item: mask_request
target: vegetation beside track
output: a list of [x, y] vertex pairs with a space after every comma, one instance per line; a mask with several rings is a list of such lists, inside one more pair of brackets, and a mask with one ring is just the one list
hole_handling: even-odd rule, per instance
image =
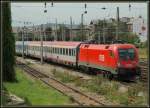
[[[57, 72], [56, 69], [53, 69], [53, 74], [56, 78], [65, 83], [73, 83], [78, 87], [82, 87], [83, 89], [84, 90], [96, 93], [102, 95], [107, 99], [111, 101], [119, 103], [125, 105], [147, 105], [147, 101], [148, 97], [147, 96], [147, 92], [143, 86], [142, 83], [139, 82], [133, 86], [130, 86], [126, 87], [127, 91], [124, 92], [120, 91], [119, 90], [121, 86], [121, 83], [117, 81], [113, 80], [114, 81], [109, 81], [108, 79], [104, 78], [101, 76], [92, 76], [94, 77], [90, 80], [85, 80], [78, 78], [77, 77], [67, 73]], [[141, 91], [142, 95], [140, 97], [140, 93]], [[128, 84], [130, 85], [130, 83]]]
[[138, 49], [139, 53], [139, 58], [143, 58], [147, 59], [148, 57], [148, 48], [140, 48]]
[[[54, 89], [49, 87], [41, 82], [41, 81], [34, 79], [33, 79], [29, 76], [22, 72], [22, 70], [18, 68], [16, 68], [16, 72], [17, 82], [9, 83], [11, 82], [4, 82], [4, 86], [7, 90], [7, 91], [12, 93], [24, 99], [25, 100], [27, 105], [63, 105], [72, 104], [71, 100], [66, 96], [65, 96], [59, 92]], [[5, 100], [5, 97], [4, 98]]]

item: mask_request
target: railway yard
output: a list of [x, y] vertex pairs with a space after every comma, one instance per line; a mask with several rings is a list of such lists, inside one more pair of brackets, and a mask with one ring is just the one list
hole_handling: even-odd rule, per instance
[[[100, 2], [87, 2], [83, 1], [75, 3], [56, 3], [52, 1], [48, 2], [27, 3], [4, 2], [2, 7], [4, 11], [2, 16], [5, 20], [2, 27], [4, 28], [2, 34], [4, 38], [2, 39], [3, 53], [1, 57], [2, 59], [1, 72], [2, 70], [1, 79], [1, 106], [8, 107], [10, 106], [15, 107], [35, 107], [40, 106], [49, 107], [65, 106], [84, 107], [88, 106], [93, 107], [149, 107], [149, 53], [147, 27], [147, 6], [146, 2], [134, 3], [130, 3], [130, 1], [124, 3]], [[22, 14], [23, 12], [27, 14]]]
[[[146, 105], [147, 101], [147, 96], [146, 98], [147, 92], [147, 87], [148, 77], [147, 79], [148, 73], [148, 65], [146, 61], [146, 60], [141, 59], [143, 60], [140, 62], [140, 64], [142, 68], [142, 75], [141, 79], [136, 82], [123, 82], [115, 80], [111, 81], [107, 80], [109, 79], [104, 78], [100, 75], [94, 76], [96, 75], [91, 75], [81, 72], [80, 70], [74, 69], [64, 66], [57, 64], [44, 62], [42, 66], [39, 60], [35, 59], [28, 58], [22, 59], [21, 57], [17, 57], [17, 66], [24, 70], [24, 72], [26, 72], [35, 78], [37, 78], [43, 82], [47, 85], [52, 87], [54, 88], [65, 95], [71, 98], [76, 104], [81, 105], [100, 105], [104, 106], [115, 105], [135, 105], [139, 104]], [[118, 98], [117, 96], [118, 94], [121, 94], [124, 100]], [[117, 91], [117, 95], [115, 93]], [[141, 99], [143, 100], [138, 100]], [[141, 101], [143, 102], [138, 102]]]

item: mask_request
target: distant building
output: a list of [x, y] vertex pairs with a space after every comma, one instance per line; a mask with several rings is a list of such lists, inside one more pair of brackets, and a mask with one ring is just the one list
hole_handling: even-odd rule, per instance
[[135, 33], [139, 36], [141, 41], [143, 41], [147, 40], [147, 22], [140, 16], [137, 18], [133, 18], [129, 21], [131, 22], [126, 23], [128, 24], [128, 31]]
[[120, 20], [122, 22], [129, 22], [130, 20], [130, 18], [128, 17], [121, 17]]
[[[40, 41], [40, 36], [39, 36], [41, 32], [41, 25], [35, 25], [33, 26], [29, 26], [25, 27], [28, 29], [26, 29], [27, 33], [31, 33], [32, 32], [37, 39], [38, 37]], [[45, 31], [47, 27], [48, 29], [50, 27], [52, 30], [51, 35], [54, 36], [56, 35], [56, 24], [54, 23], [46, 23], [48, 24], [43, 24], [42, 32], [43, 31]], [[64, 33], [65, 36], [71, 38], [71, 39], [75, 37], [76, 36], [76, 32], [80, 29], [78, 29], [78, 25], [73, 24], [72, 27], [72, 36], [71, 33], [66, 32], [67, 34]], [[22, 32], [22, 28], [18, 27], [12, 27], [14, 35], [15, 33], [17, 37], [18, 36], [20, 35], [18, 35], [21, 30]], [[64, 24], [65, 28], [66, 26], [68, 31], [69, 30], [70, 32], [71, 26], [68, 24]], [[61, 24], [57, 24], [57, 31], [59, 29], [59, 25]], [[45, 36], [44, 38], [46, 38]]]

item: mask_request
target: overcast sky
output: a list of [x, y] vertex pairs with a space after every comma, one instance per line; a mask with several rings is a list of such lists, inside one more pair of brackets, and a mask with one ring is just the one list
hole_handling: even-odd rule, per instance
[[[84, 15], [84, 24], [89, 24], [91, 20], [97, 19], [101, 19], [106, 18], [106, 19], [111, 18], [116, 18], [116, 7], [118, 6], [120, 10], [120, 17], [137, 17], [140, 15], [145, 19], [147, 20], [147, 2], [135, 3], [134, 2], [130, 3], [131, 5], [131, 11], [129, 11], [129, 2], [119, 3], [109, 2], [105, 3], [99, 2], [81, 2], [82, 3], [76, 2], [71, 2], [69, 3], [65, 2], [59, 3], [61, 2], [54, 2], [54, 7], [51, 7], [51, 2], [47, 2], [47, 8], [46, 6], [47, 12], [48, 13], [44, 13], [44, 8], [45, 10], [44, 3], [45, 2], [39, 3], [35, 3], [29, 2], [31, 3], [23, 2], [13, 2], [11, 3], [12, 19], [12, 25], [14, 26], [23, 25], [22, 21], [23, 22], [26, 21], [31, 22], [35, 24], [50, 23], [48, 22], [55, 23], [55, 19], [57, 18], [58, 23], [62, 23], [69, 24], [70, 22], [70, 16], [72, 16], [73, 21], [75, 24], [79, 24], [81, 21], [81, 15], [84, 11], [85, 10], [84, 5], [86, 3], [87, 5], [87, 14]], [[105, 9], [107, 10], [102, 10], [103, 7], [107, 8]]]

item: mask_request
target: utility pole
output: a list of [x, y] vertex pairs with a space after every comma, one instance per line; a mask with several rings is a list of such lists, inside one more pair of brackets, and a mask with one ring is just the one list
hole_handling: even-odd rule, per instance
[[56, 42], [58, 40], [57, 33], [57, 17], [56, 20], [56, 25], [55, 36], [56, 34], [55, 38]]
[[118, 36], [119, 28], [119, 7], [117, 7], [117, 18], [116, 16], [117, 21], [116, 32], [116, 40], [118, 40]]
[[83, 14], [81, 14], [81, 26], [82, 38], [81, 40], [83, 41]]
[[25, 22], [25, 29], [24, 27], [25, 31], [25, 41], [28, 41], [27, 32], [27, 24], [26, 26], [27, 22]]
[[22, 33], [21, 31], [22, 37], [22, 45], [23, 43], [22, 48], [22, 56], [24, 60], [24, 27], [22, 27]]
[[63, 34], [63, 24], [62, 22], [61, 33], [62, 37], [62, 41], [64, 41]]
[[103, 42], [105, 45], [105, 32], [104, 29], [105, 31], [104, 25], [105, 19], [104, 17], [103, 24]]
[[[104, 23], [105, 19], [104, 17], [103, 24], [103, 43], [105, 43], [105, 36], [104, 31], [105, 33], [104, 28]], [[101, 9], [105, 10], [107, 8], [104, 7]]]
[[100, 31], [100, 29], [98, 32], [98, 42], [100, 45], [101, 41]]
[[34, 28], [34, 24], [33, 25], [33, 29], [32, 27], [33, 34], [33, 36], [34, 38], [31, 40], [35, 41], [35, 34]]
[[72, 41], [73, 40], [72, 37], [72, 17], [70, 17], [70, 26], [71, 24], [70, 31], [70, 40]]
[[62, 31], [62, 38], [63, 36], [62, 40], [65, 41], [64, 29], [64, 24], [63, 22]]
[[43, 64], [43, 24], [41, 24], [41, 29], [40, 34], [41, 36], [40, 35], [41, 43], [41, 64]]

